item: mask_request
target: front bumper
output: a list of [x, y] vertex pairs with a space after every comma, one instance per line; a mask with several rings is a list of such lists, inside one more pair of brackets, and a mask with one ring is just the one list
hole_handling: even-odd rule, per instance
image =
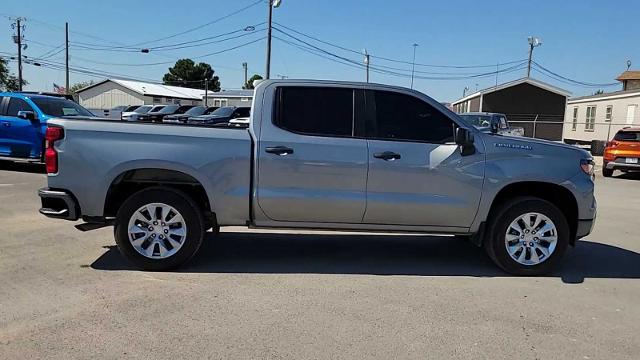
[[78, 220], [81, 214], [79, 205], [73, 194], [66, 190], [43, 188], [38, 190], [38, 194], [41, 199], [42, 206], [39, 210], [40, 213], [48, 217], [73, 221]]

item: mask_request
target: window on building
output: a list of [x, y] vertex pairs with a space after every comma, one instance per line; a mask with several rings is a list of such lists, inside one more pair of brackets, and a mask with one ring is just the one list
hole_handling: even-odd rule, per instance
[[158, 104], [162, 103], [162, 97], [158, 97], [154, 96], [153, 99], [153, 104]]
[[223, 107], [228, 106], [228, 99], [213, 99], [213, 106], [216, 107]]
[[606, 107], [605, 117], [605, 121], [610, 122], [612, 119], [612, 111], [613, 107], [614, 106], [610, 105]]
[[572, 124], [572, 131], [576, 131], [577, 127], [578, 119], [578, 107], [574, 107], [573, 109]]
[[375, 102], [376, 112], [375, 127], [367, 131], [369, 137], [382, 140], [396, 140], [437, 143], [453, 142], [454, 123], [444, 114], [429, 104], [413, 96], [387, 91], [375, 91]]
[[354, 109], [353, 101], [354, 94], [352, 89], [344, 88], [310, 87], [280, 87], [278, 91], [278, 96], [276, 108], [276, 125], [286, 130], [309, 135], [347, 137], [353, 135]]
[[596, 106], [588, 106], [586, 110], [586, 112], [585, 131], [594, 131], [595, 126]]

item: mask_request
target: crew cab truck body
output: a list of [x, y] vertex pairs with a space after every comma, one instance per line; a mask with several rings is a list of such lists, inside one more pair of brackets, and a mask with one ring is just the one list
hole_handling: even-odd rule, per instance
[[48, 188], [40, 189], [43, 215], [98, 224], [115, 224], [115, 238], [121, 252], [142, 269], [161, 270], [177, 267], [193, 256], [203, 240], [205, 229], [244, 224], [251, 227], [415, 232], [465, 236], [478, 245], [483, 245], [492, 259], [506, 271], [517, 274], [539, 274], [548, 271], [568, 246], [591, 232], [596, 213], [591, 155], [577, 148], [545, 141], [500, 136], [479, 131], [426, 95], [404, 88], [372, 84], [299, 80], [267, 80], [256, 86], [249, 129], [73, 120], [51, 120], [48, 133]]

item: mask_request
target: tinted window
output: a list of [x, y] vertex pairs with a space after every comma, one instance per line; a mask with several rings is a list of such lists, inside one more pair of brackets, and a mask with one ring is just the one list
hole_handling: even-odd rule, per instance
[[162, 105], [160, 106], [156, 106], [150, 109], [148, 112], [157, 112], [161, 110], [166, 106]]
[[218, 108], [212, 112], [211, 111], [211, 115], [220, 116], [225, 116], [223, 117], [229, 116], [232, 114], [235, 108], [233, 107], [222, 107]]
[[187, 115], [196, 116], [201, 115], [205, 112], [206, 108], [201, 106], [197, 106], [190, 109], [183, 114]]
[[640, 132], [632, 131], [623, 131], [619, 132], [615, 135], [614, 140], [619, 141], [640, 141]]
[[139, 105], [133, 105], [135, 106], [130, 106], [123, 110], [123, 112], [132, 112], [140, 107]]
[[176, 111], [179, 107], [180, 106], [174, 105], [170, 105], [166, 106], [157, 112], [164, 114], [172, 113]]
[[213, 113], [214, 111], [218, 109], [218, 107], [210, 107], [206, 109], [206, 110], [203, 114], [205, 115]]
[[44, 113], [51, 116], [88, 116], [93, 117], [94, 115], [75, 102], [62, 98], [38, 97], [30, 98], [40, 110]]
[[250, 108], [246, 107], [241, 107], [243, 108], [237, 108], [235, 111], [233, 116], [236, 117], [249, 117], [250, 115]]
[[489, 127], [491, 122], [491, 117], [487, 115], [461, 114], [463, 115], [460, 115], [467, 123], [476, 127]]
[[453, 141], [454, 123], [444, 114], [427, 103], [412, 96], [391, 92], [375, 91], [376, 122], [374, 128], [368, 131], [369, 135], [378, 139], [401, 140], [440, 143]]
[[289, 131], [313, 135], [338, 136], [353, 136], [353, 101], [354, 95], [352, 89], [338, 88], [306, 87], [279, 87], [277, 108], [276, 125]]
[[25, 101], [21, 99], [17, 98], [10, 98], [9, 105], [8, 104], [7, 114], [8, 116], [17, 117], [17, 113], [20, 111], [33, 111], [32, 107]]
[[152, 106], [141, 106], [134, 111], [136, 113], [143, 114], [149, 112], [152, 108]]

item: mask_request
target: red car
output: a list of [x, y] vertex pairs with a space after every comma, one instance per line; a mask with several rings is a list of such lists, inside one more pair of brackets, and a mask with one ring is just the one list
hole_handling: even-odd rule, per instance
[[602, 173], [604, 177], [608, 177], [612, 176], [615, 170], [620, 170], [624, 172], [631, 171], [640, 171], [640, 128], [629, 128], [619, 130], [612, 140], [607, 143], [604, 153]]

